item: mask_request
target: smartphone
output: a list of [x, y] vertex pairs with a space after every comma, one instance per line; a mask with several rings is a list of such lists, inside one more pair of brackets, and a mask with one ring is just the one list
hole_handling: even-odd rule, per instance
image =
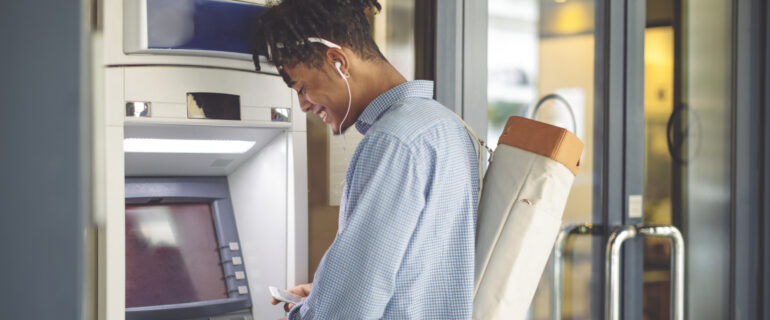
[[289, 292], [278, 288], [273, 286], [269, 286], [269, 290], [273, 298], [279, 301], [285, 302], [287, 303], [296, 304], [302, 301], [302, 297], [298, 295]]

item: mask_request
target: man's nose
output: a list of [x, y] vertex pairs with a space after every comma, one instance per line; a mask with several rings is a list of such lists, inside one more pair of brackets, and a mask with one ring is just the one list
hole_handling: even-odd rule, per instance
[[308, 112], [308, 111], [312, 106], [313, 105], [308, 99], [307, 100], [303, 94], [298, 94], [299, 104], [300, 102], [300, 107], [303, 112]]

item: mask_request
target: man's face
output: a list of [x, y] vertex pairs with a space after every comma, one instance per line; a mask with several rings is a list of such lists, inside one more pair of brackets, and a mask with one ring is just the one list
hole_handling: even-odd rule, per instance
[[325, 123], [329, 124], [332, 128], [334, 133], [338, 133], [342, 132], [355, 122], [352, 114], [349, 114], [344, 125], [341, 123], [345, 117], [348, 107], [348, 94], [346, 84], [336, 72], [331, 70], [331, 67], [325, 64], [320, 68], [312, 68], [303, 63], [299, 63], [292, 67], [285, 66], [284, 69], [294, 83], [292, 88], [297, 91], [301, 108], [303, 112], [311, 112], [322, 118]]

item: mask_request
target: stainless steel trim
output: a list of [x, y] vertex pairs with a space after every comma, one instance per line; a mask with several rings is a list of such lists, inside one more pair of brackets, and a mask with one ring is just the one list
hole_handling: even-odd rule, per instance
[[590, 234], [593, 232], [594, 228], [591, 224], [586, 223], [584, 224], [575, 224], [569, 225], [561, 229], [556, 239], [552, 260], [553, 264], [551, 287], [551, 317], [553, 320], [557, 320], [561, 319], [562, 313], [562, 289], [563, 267], [563, 250], [567, 240], [571, 234], [581, 235]]
[[620, 256], [622, 245], [626, 240], [634, 238], [637, 232], [635, 226], [624, 226], [619, 228], [611, 234], [607, 242], [605, 258], [605, 295], [608, 300], [605, 307], [605, 320], [620, 320], [620, 303], [621, 299], [620, 290], [620, 279], [621, 267], [620, 269], [621, 256]]
[[152, 102], [134, 101], [127, 101], [126, 104], [126, 112], [125, 117], [133, 117], [137, 118], [144, 117], [152, 117], [151, 111], [152, 107]]
[[291, 120], [291, 109], [289, 108], [282, 108], [272, 107], [271, 110], [271, 121], [274, 122], [290, 122]]
[[672, 239], [671, 272], [671, 296], [672, 300], [671, 319], [680, 320], [684, 320], [684, 292], [685, 256], [685, 246], [683, 238], [680, 231], [675, 226], [642, 226], [638, 228], [638, 232], [646, 236], [666, 237]]

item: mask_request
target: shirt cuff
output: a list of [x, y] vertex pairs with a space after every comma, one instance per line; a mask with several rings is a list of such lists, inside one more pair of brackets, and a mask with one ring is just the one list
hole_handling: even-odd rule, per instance
[[289, 312], [287, 319], [292, 320], [302, 319], [302, 313], [301, 311], [302, 305], [303, 307], [306, 301], [307, 300], [303, 300], [295, 305]]

